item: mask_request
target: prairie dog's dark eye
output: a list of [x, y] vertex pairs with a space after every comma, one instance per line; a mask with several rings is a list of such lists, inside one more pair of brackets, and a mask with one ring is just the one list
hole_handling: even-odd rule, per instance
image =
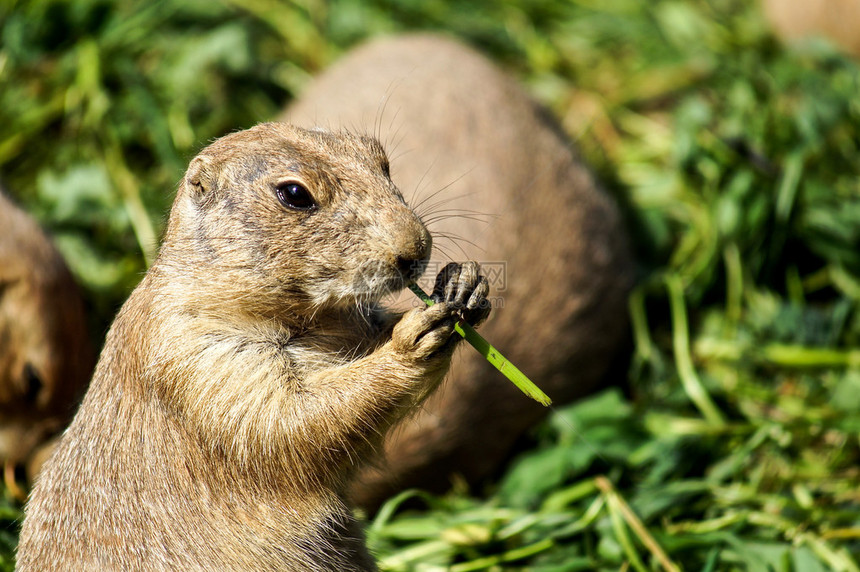
[[277, 197], [283, 206], [295, 210], [309, 211], [315, 209], [317, 205], [310, 193], [302, 184], [294, 181], [279, 183], [275, 188]]
[[383, 173], [386, 178], [390, 178], [390, 165], [388, 161], [384, 161], [381, 165], [381, 168]]
[[43, 383], [41, 378], [36, 370], [31, 364], [27, 363], [25, 366], [23, 373], [23, 378], [26, 385], [25, 392], [25, 399], [31, 403], [35, 402], [43, 387]]

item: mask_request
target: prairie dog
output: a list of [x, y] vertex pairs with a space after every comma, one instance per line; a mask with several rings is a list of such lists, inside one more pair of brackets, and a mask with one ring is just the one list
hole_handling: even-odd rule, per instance
[[786, 42], [812, 36], [822, 36], [828, 38], [848, 53], [856, 57], [860, 55], [860, 35], [857, 30], [860, 25], [860, 0], [807, 0], [803, 2], [794, 2], [786, 0], [763, 0], [763, 10], [767, 19], [778, 36]]
[[375, 570], [345, 495], [351, 477], [391, 425], [419, 403], [442, 381], [457, 339], [451, 336], [456, 318], [476, 323], [485, 317], [488, 286], [474, 263], [448, 266], [441, 274], [434, 292], [440, 303], [391, 316], [378, 301], [422, 275], [429, 255], [432, 237], [388, 177], [388, 160], [379, 142], [369, 137], [269, 123], [223, 137], [204, 149], [191, 163], [177, 193], [158, 258], [118, 314], [79, 412], [39, 477], [26, 510], [18, 555], [19, 570]]
[[[430, 265], [437, 268], [453, 257], [480, 261], [492, 284], [495, 311], [484, 328], [485, 336], [560, 405], [599, 389], [628, 332], [626, 296], [632, 284], [633, 267], [621, 218], [614, 202], [600, 189], [548, 111], [533, 102], [517, 84], [476, 51], [443, 36], [422, 34], [375, 40], [351, 52], [316, 79], [281, 117], [297, 124], [341, 126], [375, 133], [390, 148], [392, 179], [420, 212], [437, 239]], [[477, 354], [462, 351], [449, 381], [423, 405], [421, 412], [390, 433], [379, 469], [367, 469], [353, 497], [371, 509], [401, 488], [418, 487], [439, 492], [451, 485], [450, 475], [460, 474], [473, 484], [491, 475], [522, 433], [546, 413], [546, 409], [528, 400]]]
[[0, 188], [0, 318], [0, 462], [5, 463], [7, 484], [15, 486], [10, 472], [15, 465], [29, 461], [46, 440], [63, 429], [71, 418], [92, 372], [94, 358], [88, 337], [83, 302], [73, 278], [62, 257], [35, 220], [14, 204]]

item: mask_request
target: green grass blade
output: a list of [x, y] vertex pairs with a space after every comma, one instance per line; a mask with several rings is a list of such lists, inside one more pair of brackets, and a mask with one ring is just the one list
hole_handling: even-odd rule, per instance
[[710, 397], [707, 391], [701, 382], [693, 364], [690, 349], [688, 326], [682, 281], [677, 274], [671, 274], [666, 277], [666, 285], [668, 290], [673, 330], [673, 346], [675, 353], [677, 371], [683, 387], [686, 393], [708, 422], [719, 427], [725, 426], [726, 422], [719, 409]]
[[[455, 325], [455, 331], [460, 335], [526, 395], [545, 406], [549, 406], [552, 402], [550, 398], [535, 385], [532, 381], [490, 344], [470, 325], [464, 322], [460, 322]], [[408, 287], [428, 306], [433, 305], [434, 301], [415, 283]]]

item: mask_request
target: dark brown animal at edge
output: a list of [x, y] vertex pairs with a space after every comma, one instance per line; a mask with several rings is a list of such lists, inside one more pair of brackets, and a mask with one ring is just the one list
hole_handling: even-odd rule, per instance
[[0, 321], [0, 460], [4, 465], [4, 475], [7, 486], [23, 498], [24, 492], [19, 489], [14, 476], [15, 466], [27, 464], [31, 474], [37, 470], [50, 445], [49, 439], [63, 429], [72, 417], [92, 373], [94, 354], [88, 338], [83, 301], [74, 280], [61, 255], [34, 219], [14, 204], [0, 188]]

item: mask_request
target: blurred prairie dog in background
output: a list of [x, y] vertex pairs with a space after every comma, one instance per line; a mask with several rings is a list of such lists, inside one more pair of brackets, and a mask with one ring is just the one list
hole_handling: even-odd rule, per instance
[[[559, 405], [599, 390], [627, 332], [626, 299], [634, 275], [624, 228], [615, 203], [599, 188], [551, 116], [484, 56], [456, 41], [434, 34], [377, 39], [352, 51], [312, 82], [281, 118], [299, 125], [320, 125], [369, 132], [380, 139], [391, 156], [391, 176], [435, 236], [431, 269], [451, 259], [478, 259], [491, 282], [491, 298], [496, 308], [482, 333]], [[450, 377], [419, 411], [389, 435], [383, 461], [362, 475], [362, 482], [353, 492], [356, 502], [371, 509], [401, 488], [418, 487], [439, 492], [449, 488], [453, 475], [463, 475], [471, 484], [492, 475], [524, 431], [548, 412], [525, 396], [470, 347], [458, 352]], [[406, 305], [417, 303], [409, 292], [399, 303]]]
[[14, 483], [14, 465], [27, 463], [31, 479], [47, 453], [41, 446], [68, 423], [89, 380], [94, 362], [94, 357], [87, 333], [84, 306], [78, 289], [62, 257], [35, 220], [14, 204], [0, 187], [0, 319], [0, 460], [5, 464], [5, 482], [19, 496], [24, 496]]
[[790, 41], [818, 35], [828, 38], [851, 55], [860, 56], [860, 0], [763, 0], [764, 12], [777, 34], [784, 40]]

